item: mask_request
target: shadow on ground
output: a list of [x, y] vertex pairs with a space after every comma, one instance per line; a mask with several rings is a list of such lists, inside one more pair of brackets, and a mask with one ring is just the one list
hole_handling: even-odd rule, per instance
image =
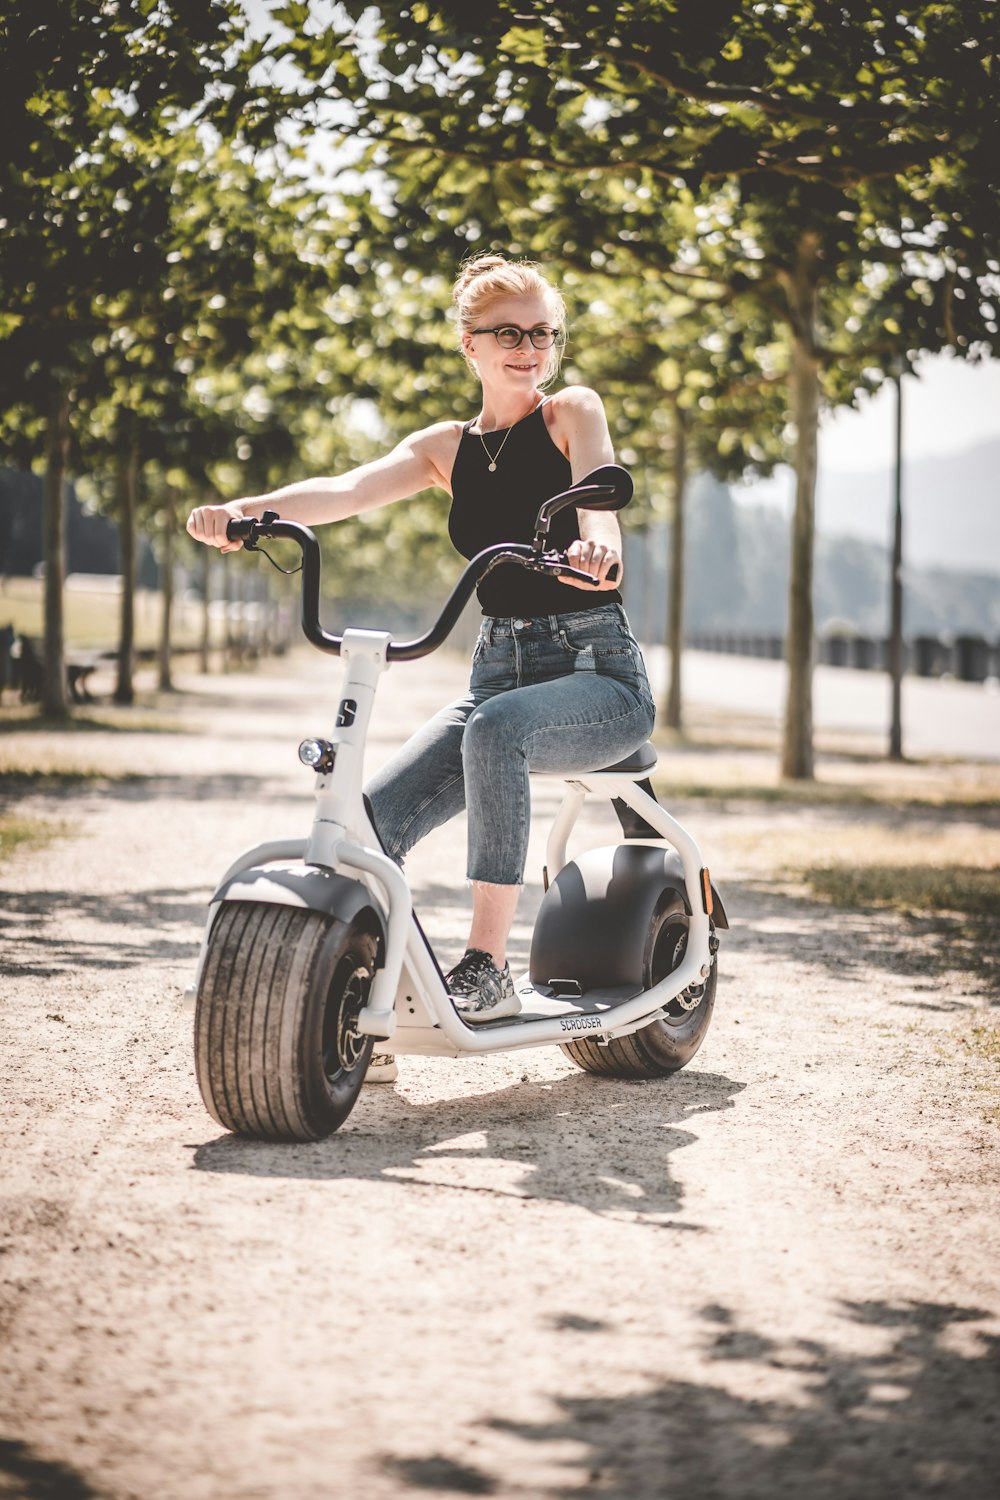
[[81, 1474], [67, 1463], [42, 1459], [25, 1443], [16, 1440], [0, 1439], [0, 1495], [13, 1497], [13, 1500], [101, 1500], [100, 1493], [92, 1487]]
[[[667, 1380], [612, 1399], [573, 1395], [571, 1383], [547, 1394], [555, 1415], [532, 1423], [512, 1423], [495, 1416], [483, 1422], [523, 1444], [523, 1462], [511, 1461], [511, 1473], [531, 1474], [534, 1455], [551, 1445], [567, 1475], [566, 1482], [530, 1491], [557, 1500], [595, 1493], [613, 1500], [649, 1500], [688, 1496], [703, 1500], [845, 1500], [995, 1500], [1000, 1399], [999, 1340], [985, 1331], [968, 1329], [956, 1340], [958, 1326], [986, 1318], [984, 1311], [949, 1304], [870, 1301], [840, 1305], [845, 1324], [863, 1327], [866, 1353], [745, 1328], [727, 1307], [707, 1306], [700, 1311], [706, 1326], [706, 1357], [719, 1365], [718, 1381]], [[407, 1494], [508, 1494], [508, 1476], [434, 1453], [406, 1458], [385, 1455], [381, 1464]], [[734, 1394], [755, 1373], [769, 1392], [780, 1382], [783, 1396]]]
[[597, 1080], [577, 1072], [549, 1083], [524, 1081], [487, 1094], [415, 1103], [399, 1091], [367, 1088], [348, 1124], [327, 1140], [313, 1144], [275, 1144], [225, 1136], [196, 1148], [193, 1160], [195, 1170], [277, 1178], [398, 1181], [434, 1184], [435, 1190], [567, 1202], [599, 1215], [619, 1215], [653, 1225], [696, 1232], [700, 1226], [676, 1221], [683, 1194], [670, 1169], [671, 1155], [698, 1139], [690, 1127], [700, 1114], [729, 1110], [746, 1085], [721, 1075], [688, 1070], [654, 1082], [633, 1083]]
[[1000, 927], [995, 916], [905, 914], [882, 907], [863, 909], [833, 905], [826, 900], [789, 894], [775, 887], [776, 882], [762, 879], [725, 883], [723, 893], [733, 930], [724, 935], [720, 959], [723, 977], [727, 950], [756, 954], [754, 962], [786, 966], [789, 961], [863, 985], [880, 969], [911, 978], [914, 998], [892, 1002], [910, 1008], [946, 1012], [980, 1010], [984, 996], [1000, 1005]]
[[[50, 977], [81, 969], [126, 970], [142, 965], [196, 958], [207, 911], [208, 892], [182, 887], [136, 892], [127, 890], [90, 894], [77, 891], [24, 892], [0, 889], [0, 972], [11, 977]], [[66, 938], [66, 928], [86, 923], [93, 936]], [[185, 936], [177, 936], [178, 927], [184, 928]]]

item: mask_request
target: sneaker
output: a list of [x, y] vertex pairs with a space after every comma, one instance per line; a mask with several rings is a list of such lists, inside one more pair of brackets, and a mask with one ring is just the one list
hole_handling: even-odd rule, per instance
[[362, 1084], [370, 1084], [393, 1083], [398, 1079], [398, 1066], [394, 1055], [373, 1051]]
[[477, 1024], [515, 1015], [521, 1010], [521, 1003], [514, 989], [508, 964], [501, 972], [485, 950], [467, 950], [461, 961], [444, 977], [448, 992], [461, 1018], [470, 1023]]

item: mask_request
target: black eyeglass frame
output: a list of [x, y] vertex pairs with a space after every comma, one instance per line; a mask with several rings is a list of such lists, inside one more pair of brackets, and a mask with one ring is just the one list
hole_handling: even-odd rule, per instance
[[[562, 330], [550, 326], [538, 325], [531, 329], [525, 329], [513, 324], [507, 324], [492, 328], [480, 328], [469, 330], [472, 335], [492, 333], [500, 344], [499, 334], [507, 330], [516, 331], [519, 336], [515, 344], [501, 344], [502, 347], [512, 351], [520, 348], [526, 336], [535, 350], [544, 350], [557, 347], [565, 341], [565, 335]], [[534, 335], [538, 333], [552, 335], [549, 343], [540, 345], [536, 343]]]

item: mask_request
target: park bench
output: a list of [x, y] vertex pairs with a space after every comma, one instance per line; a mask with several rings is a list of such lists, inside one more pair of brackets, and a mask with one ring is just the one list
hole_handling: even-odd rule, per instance
[[[40, 702], [43, 695], [45, 676], [42, 643], [35, 638], [15, 635], [11, 625], [0, 630], [0, 702], [4, 686], [19, 691], [21, 703]], [[82, 651], [68, 651], [65, 658], [68, 691], [73, 703], [86, 703], [95, 701], [89, 687], [90, 677], [102, 662], [114, 657], [114, 652]]]

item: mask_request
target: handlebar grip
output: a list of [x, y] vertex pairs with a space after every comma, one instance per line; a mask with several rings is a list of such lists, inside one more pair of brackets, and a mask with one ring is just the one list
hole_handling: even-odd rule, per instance
[[227, 524], [226, 535], [228, 541], [243, 541], [249, 539], [253, 533], [253, 528], [259, 524], [257, 518], [253, 517], [232, 518]]

